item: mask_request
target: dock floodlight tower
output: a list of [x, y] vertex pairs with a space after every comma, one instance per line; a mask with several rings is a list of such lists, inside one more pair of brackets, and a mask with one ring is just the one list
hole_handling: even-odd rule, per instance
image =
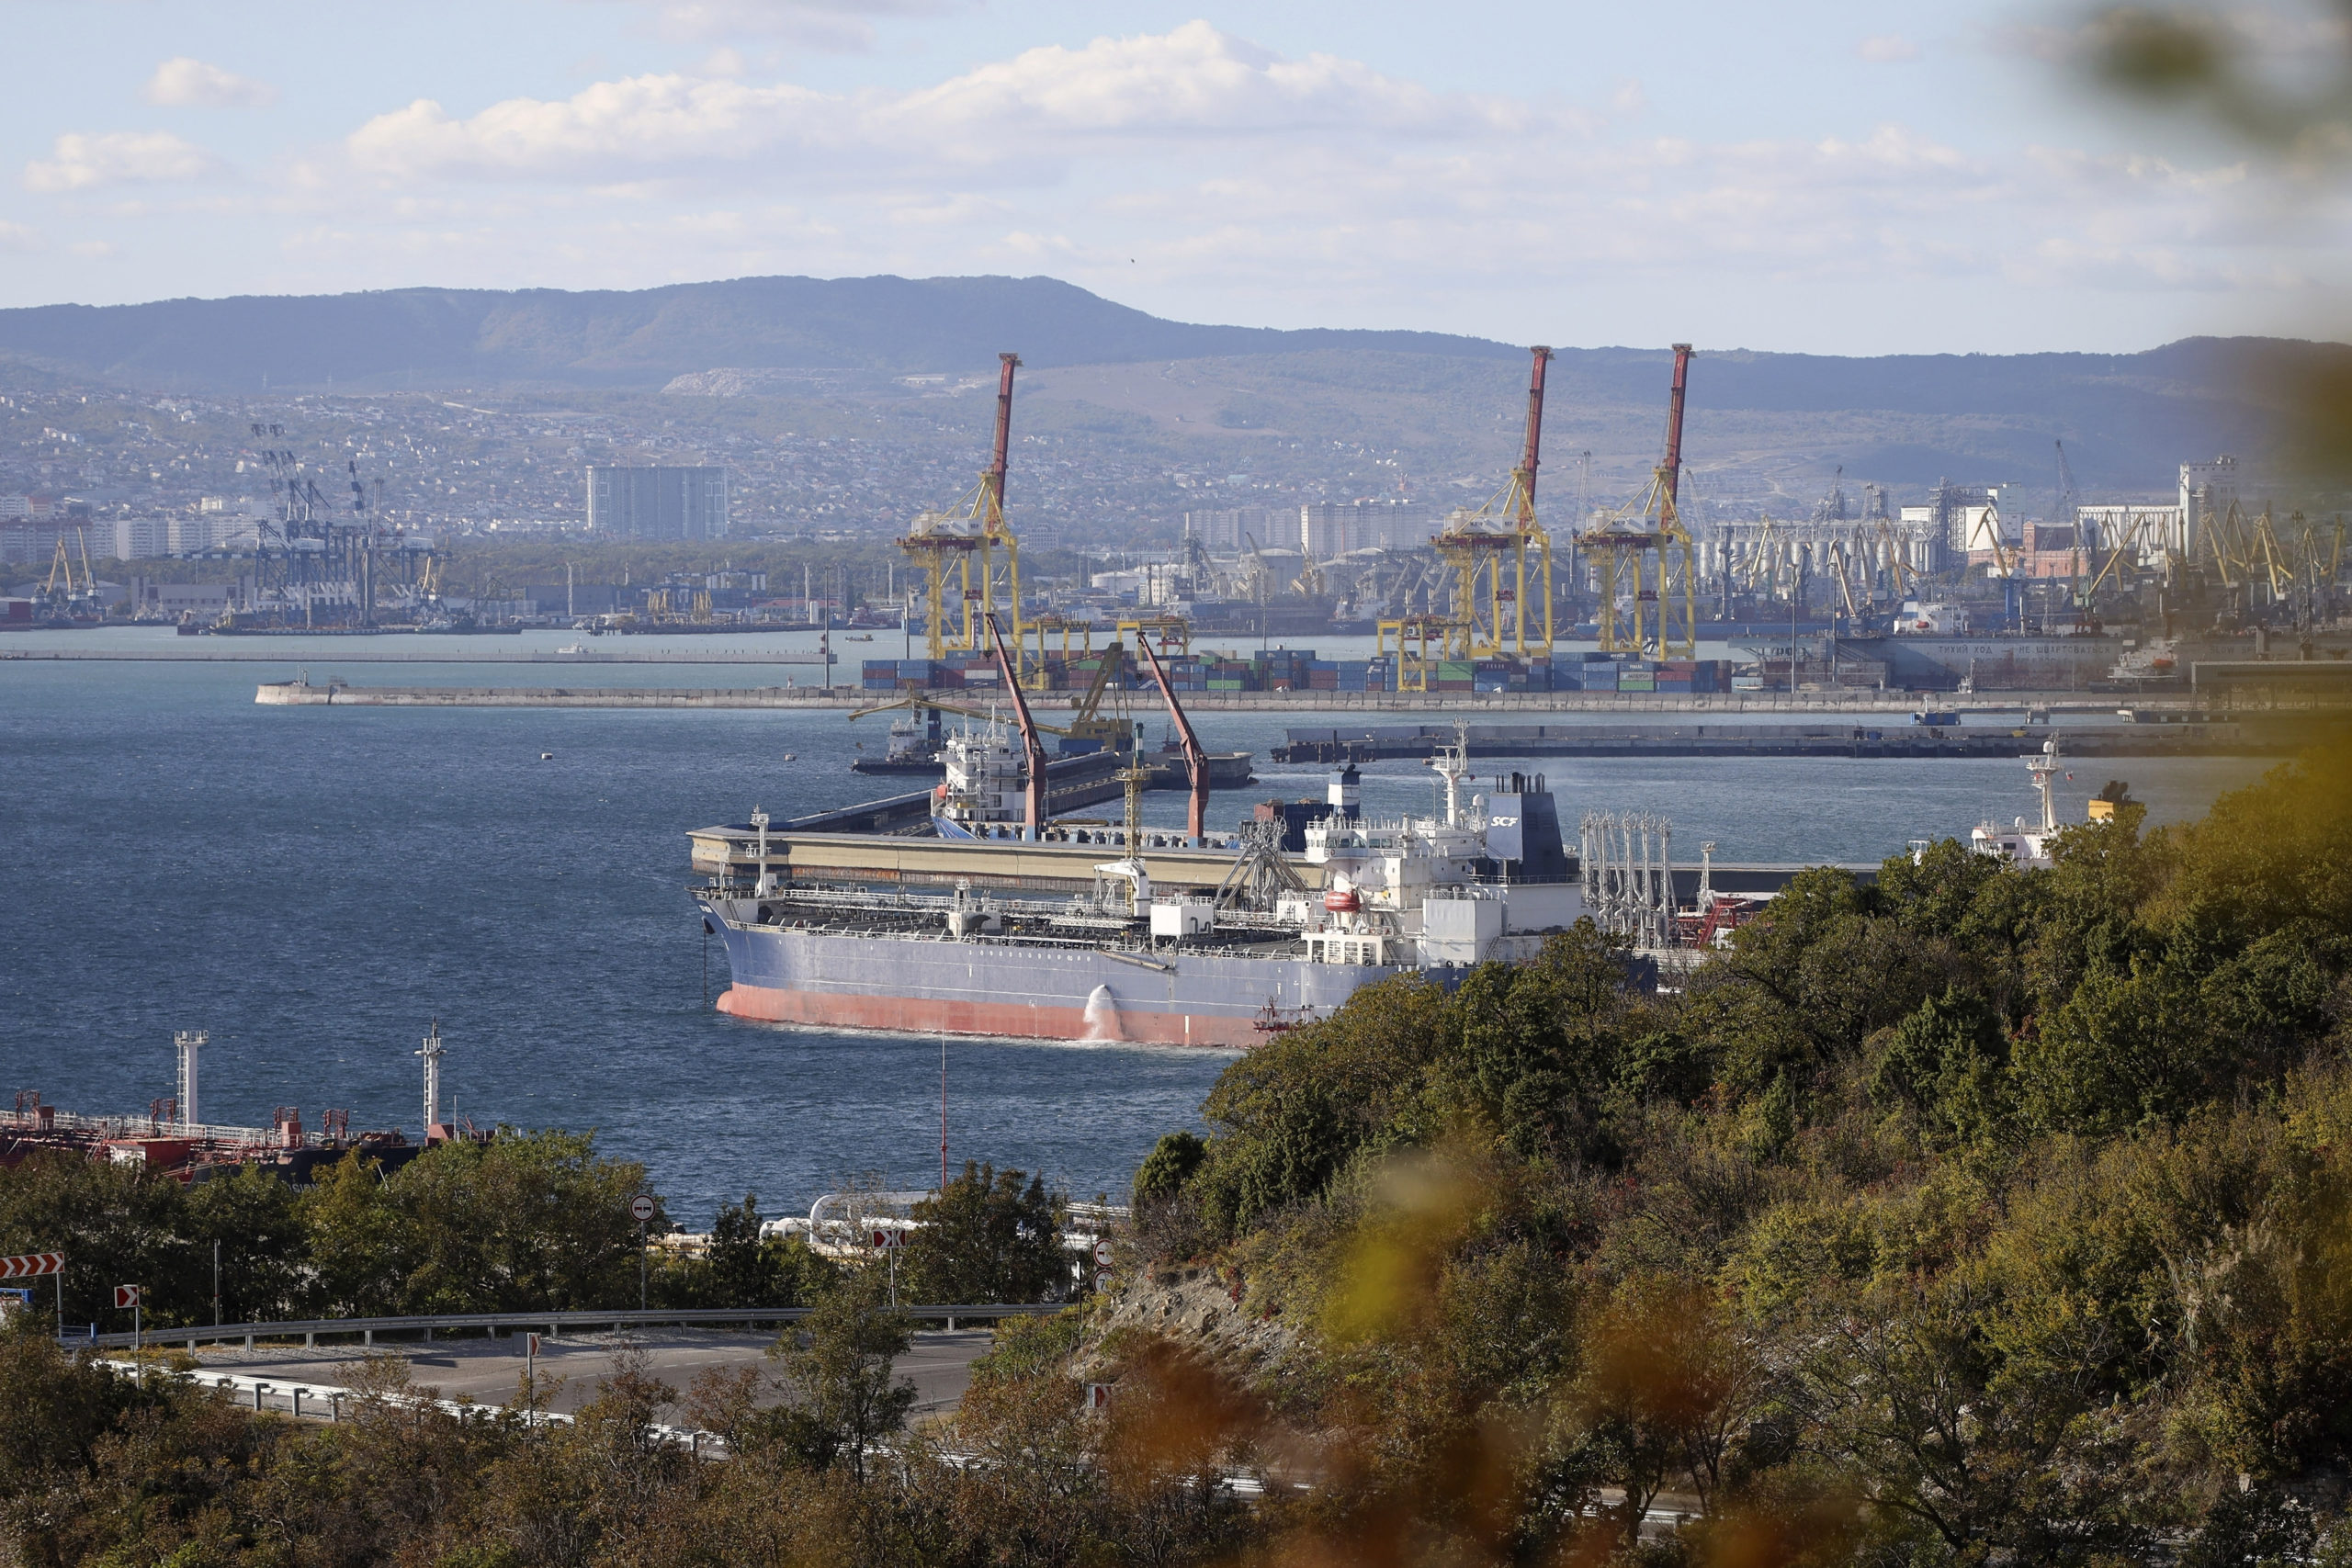
[[[1696, 645], [1696, 569], [1694, 542], [1679, 517], [1678, 498], [1688, 367], [1692, 351], [1690, 344], [1673, 344], [1673, 367], [1665, 454], [1643, 496], [1574, 538], [1576, 547], [1592, 563], [1600, 591], [1597, 616], [1600, 649], [1667, 658], [1693, 656]], [[1621, 616], [1620, 599], [1630, 595], [1630, 613]], [[1645, 567], [1654, 556], [1654, 571], [1645, 576]]]
[[[927, 586], [927, 653], [934, 660], [949, 651], [989, 652], [987, 624], [996, 609], [999, 575], [994, 558], [1001, 548], [1003, 558], [1001, 580], [1012, 621], [1012, 644], [1017, 656], [1023, 642], [1017, 541], [1005, 518], [1004, 505], [1014, 372], [1022, 362], [1015, 353], [1001, 353], [992, 459], [978, 479], [949, 510], [921, 513], [898, 545], [922, 570]], [[947, 611], [951, 592], [960, 608], [960, 624]]]
[[[1539, 344], [1531, 348], [1532, 362], [1522, 455], [1504, 486], [1477, 509], [1453, 511], [1431, 543], [1453, 578], [1452, 611], [1444, 628], [1443, 657], [1457, 660], [1497, 656], [1508, 649], [1519, 654], [1550, 654], [1555, 637], [1550, 540], [1537, 522], [1534, 502], [1540, 452], [1545, 372], [1553, 349]], [[1528, 607], [1530, 549], [1536, 555], [1543, 608], [1540, 632], [1531, 627]]]
[[435, 1018], [430, 1024], [417, 1055], [423, 1059], [423, 1102], [425, 1139], [430, 1142], [435, 1128], [440, 1124], [441, 1088], [441, 1062], [446, 1051]]
[[199, 1052], [209, 1040], [209, 1032], [202, 1031], [179, 1031], [175, 1033], [176, 1055], [176, 1093], [181, 1122], [185, 1125], [195, 1125], [200, 1122], [198, 1108]]

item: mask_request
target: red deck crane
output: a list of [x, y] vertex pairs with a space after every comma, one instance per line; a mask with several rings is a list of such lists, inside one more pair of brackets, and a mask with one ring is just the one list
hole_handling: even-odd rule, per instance
[[1002, 680], [1012, 701], [1024, 750], [1026, 766], [1025, 839], [1037, 842], [1048, 813], [1048, 764], [1038, 727], [1032, 716], [993, 613], [985, 617]]
[[1210, 784], [1210, 762], [1180, 704], [1148, 638], [1138, 639], [1178, 730], [1189, 773], [1190, 790], [1187, 834], [1192, 848], [1204, 847]]

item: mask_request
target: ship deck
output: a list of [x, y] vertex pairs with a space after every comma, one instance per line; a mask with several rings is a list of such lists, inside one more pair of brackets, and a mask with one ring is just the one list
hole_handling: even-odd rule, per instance
[[[1125, 856], [1123, 834], [1107, 827], [1050, 824], [1041, 842], [1013, 839], [975, 841], [848, 832], [768, 832], [766, 862], [760, 860], [757, 830], [747, 824], [707, 827], [691, 833], [694, 870], [750, 884], [767, 872], [786, 885], [837, 884], [949, 889], [962, 882], [977, 888], [1050, 893], [1085, 892], [1095, 885], [1095, 866]], [[1186, 848], [1181, 833], [1154, 829], [1147, 834], [1142, 858], [1155, 886], [1173, 891], [1214, 889], [1232, 868], [1236, 852], [1228, 835], [1211, 834], [1213, 848]], [[1293, 868], [1312, 892], [1321, 888], [1322, 867], [1294, 860]]]

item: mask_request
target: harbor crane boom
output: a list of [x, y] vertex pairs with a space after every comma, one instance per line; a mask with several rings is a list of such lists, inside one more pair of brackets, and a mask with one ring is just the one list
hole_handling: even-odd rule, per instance
[[1679, 480], [1686, 396], [1688, 369], [1692, 352], [1691, 344], [1673, 344], [1673, 363], [1666, 448], [1661, 469], [1666, 501], [1676, 512], [1679, 522]]
[[1210, 765], [1206, 755], [1179, 702], [1157, 655], [1148, 638], [1139, 640], [1179, 733], [1189, 773], [1188, 838], [1193, 848], [1203, 847], [1205, 837], [1205, 821], [1210, 786]]
[[[1665, 658], [1694, 657], [1697, 639], [1695, 544], [1679, 516], [1678, 497], [1688, 372], [1692, 351], [1690, 344], [1675, 344], [1665, 454], [1643, 496], [1575, 537], [1576, 547], [1594, 568], [1600, 593], [1597, 615], [1600, 649], [1607, 652], [1625, 651]], [[1618, 601], [1629, 589], [1631, 615], [1621, 622]], [[1655, 558], [1655, 575], [1645, 583], [1645, 564]], [[1651, 626], [1645, 605], [1656, 604], [1656, 624]]]
[[1005, 686], [1012, 698], [1023, 740], [1026, 762], [1026, 784], [1025, 837], [1032, 842], [1039, 840], [1047, 813], [1047, 761], [1037, 725], [1034, 720], [1021, 689], [1001, 630], [993, 614], [985, 619]]

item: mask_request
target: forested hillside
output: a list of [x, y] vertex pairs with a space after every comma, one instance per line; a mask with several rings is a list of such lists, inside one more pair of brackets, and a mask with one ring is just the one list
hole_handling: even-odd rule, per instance
[[1630, 1528], [1661, 1493], [1698, 1516], [1678, 1548], [1710, 1561], [2123, 1562], [2189, 1543], [2184, 1562], [2282, 1562], [2341, 1511], [2352, 1435], [2352, 1069], [2345, 1024], [2352, 929], [2352, 753], [2336, 749], [2222, 800], [2202, 822], [2143, 835], [2136, 809], [2067, 834], [2052, 870], [2018, 873], [1947, 842], [1862, 886], [1838, 870], [1811, 871], [1678, 996], [1629, 994], [1610, 944], [1586, 928], [1523, 968], [1481, 967], [1454, 995], [1403, 979], [1238, 1063], [1208, 1100], [1215, 1137], [1168, 1139], [1137, 1181], [1157, 1252], [1211, 1260], [1238, 1284], [1240, 1310], [1294, 1325], [1290, 1358], [1257, 1382], [1290, 1422], [1352, 1458], [1328, 1506], [1344, 1529], [1398, 1509], [1413, 1522], [1412, 1561], [1546, 1561]]

